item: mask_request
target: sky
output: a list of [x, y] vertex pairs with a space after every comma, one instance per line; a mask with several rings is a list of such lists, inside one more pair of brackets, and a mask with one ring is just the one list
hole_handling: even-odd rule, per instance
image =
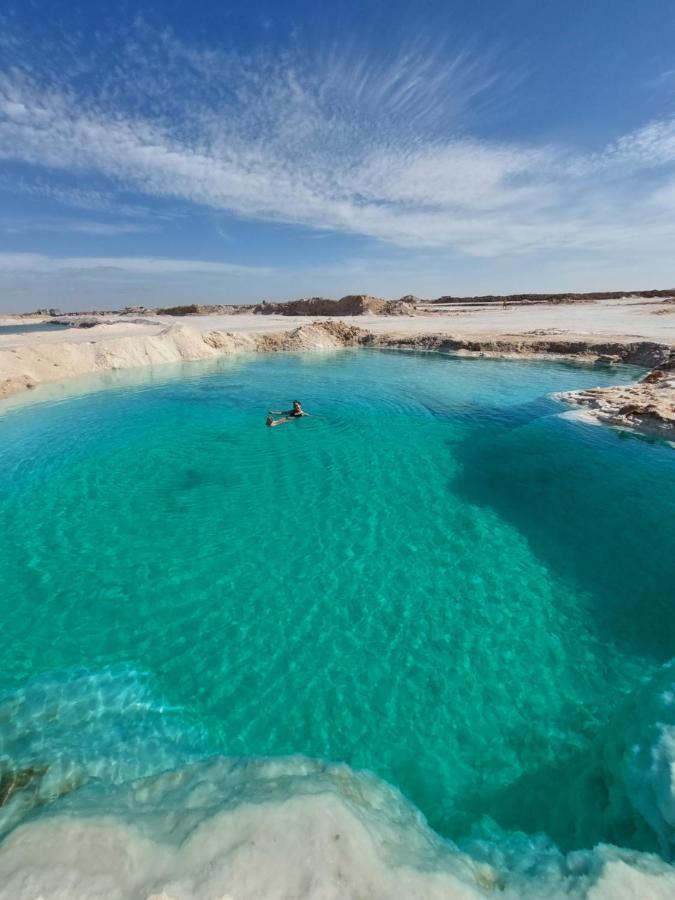
[[337, 2], [294, 0], [162, 0], [154, 3], [6, 0], [0, 7], [0, 311], [97, 309], [194, 303], [234, 303], [364, 293], [385, 297], [675, 287], [675, 0], [341, 0]]

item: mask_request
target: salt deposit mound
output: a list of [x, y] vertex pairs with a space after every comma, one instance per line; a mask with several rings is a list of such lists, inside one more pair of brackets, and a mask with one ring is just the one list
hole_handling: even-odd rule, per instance
[[266, 303], [258, 308], [260, 313], [267, 314], [276, 314], [292, 316], [345, 316], [368, 315], [415, 315], [415, 309], [411, 304], [398, 300], [385, 300], [365, 295], [347, 295], [338, 300], [333, 300], [322, 298], [301, 299], [284, 303]]
[[0, 348], [0, 399], [33, 388], [42, 383], [108, 371], [115, 371], [173, 363], [213, 359], [218, 356], [243, 352], [260, 352], [330, 350], [365, 342], [369, 332], [339, 321], [329, 320], [300, 326], [288, 332], [272, 332], [258, 335], [214, 330], [203, 333], [177, 324], [169, 326], [155, 335], [131, 335], [90, 342], [51, 342], [6, 349]]

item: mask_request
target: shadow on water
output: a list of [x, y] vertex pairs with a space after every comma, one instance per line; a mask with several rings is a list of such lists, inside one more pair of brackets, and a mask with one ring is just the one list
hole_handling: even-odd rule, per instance
[[[498, 426], [506, 430], [521, 427], [540, 418], [560, 411], [560, 404], [550, 397], [545, 396], [536, 398], [529, 402], [512, 406], [497, 405], [481, 405], [478, 412], [478, 416], [481, 422], [485, 422], [492, 426]], [[423, 404], [435, 418], [457, 421], [470, 426], [474, 426], [477, 418], [477, 408], [475, 402], [468, 402], [462, 405], [454, 405], [451, 410], [443, 410]]]
[[[518, 529], [542, 564], [572, 590], [596, 635], [624, 652], [659, 664], [675, 657], [675, 454], [670, 447], [633, 440], [608, 429], [576, 424], [549, 413], [556, 402], [544, 400], [505, 410], [473, 410], [474, 424], [460, 443], [448, 441], [454, 460], [460, 464], [450, 489], [472, 504], [488, 507]], [[658, 851], [655, 836], [636, 822], [628, 804], [619, 804], [598, 750], [602, 741], [608, 710], [571, 709], [568, 715], [577, 719], [578, 732], [588, 737], [587, 749], [558, 749], [557, 760], [524, 775], [489, 796], [477, 788], [454, 798], [454, 808], [460, 812], [451, 824], [454, 835], [462, 835], [484, 813], [506, 830], [545, 831], [564, 851], [592, 845], [602, 840], [641, 850]]]
[[[455, 799], [460, 809], [481, 803], [484, 814], [506, 831], [545, 834], [564, 852], [595, 846], [599, 843], [609, 843], [645, 852], [659, 853], [658, 838], [640, 818], [633, 813], [631, 805], [623, 793], [597, 762], [592, 749], [573, 753], [561, 760], [524, 774], [514, 782], [487, 798], [483, 795], [477, 800], [466, 794]], [[476, 833], [476, 825], [471, 824], [468, 833]]]
[[600, 636], [621, 645], [621, 650], [662, 662], [675, 656], [675, 455], [670, 448], [622, 440], [611, 430], [574, 424], [555, 416], [535, 417], [530, 403], [525, 408], [509, 411], [509, 423], [492, 416], [491, 427], [475, 427], [464, 442], [453, 445], [453, 455], [461, 467], [451, 489], [473, 504], [488, 506], [519, 529], [536, 555], [556, 576], [570, 584], [589, 612]]

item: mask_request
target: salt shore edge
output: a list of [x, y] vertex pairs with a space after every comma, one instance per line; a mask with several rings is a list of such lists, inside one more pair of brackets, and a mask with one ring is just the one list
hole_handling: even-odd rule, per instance
[[586, 335], [557, 337], [543, 335], [475, 336], [455, 336], [442, 333], [419, 334], [389, 332], [377, 333], [333, 318], [300, 325], [293, 330], [256, 333], [214, 330], [204, 332], [179, 324], [169, 325], [156, 334], [109, 336], [91, 334], [96, 340], [47, 342], [37, 340], [17, 347], [0, 348], [0, 401], [40, 385], [103, 372], [210, 359], [240, 353], [328, 351], [346, 347], [431, 351], [456, 355], [498, 358], [546, 358], [600, 365], [631, 364], [648, 369], [648, 374], [639, 382], [627, 385], [558, 393], [557, 397], [566, 402], [585, 407], [588, 414], [603, 423], [669, 439], [675, 438], [675, 348], [669, 344], [639, 338], [618, 340]]

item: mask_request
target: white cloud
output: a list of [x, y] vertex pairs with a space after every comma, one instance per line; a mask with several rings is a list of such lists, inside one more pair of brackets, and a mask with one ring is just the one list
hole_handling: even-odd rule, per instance
[[642, 167], [651, 167], [675, 164], [675, 116], [663, 120], [652, 122], [641, 128], [620, 138], [616, 143], [609, 147], [605, 157], [608, 162], [623, 162], [632, 163]]
[[647, 88], [656, 89], [668, 88], [675, 85], [675, 68], [670, 68], [663, 70], [646, 81]]
[[45, 200], [63, 206], [101, 213], [110, 213], [122, 218], [147, 218], [151, 216], [158, 219], [166, 218], [168, 214], [152, 209], [146, 205], [127, 202], [113, 193], [87, 188], [57, 184], [35, 176], [29, 181], [24, 177], [11, 176], [0, 174], [0, 192], [22, 195], [41, 200]]
[[[667, 179], [675, 166], [675, 119], [651, 123], [590, 156], [557, 147], [479, 140], [462, 130], [473, 108], [496, 88], [497, 76], [482, 59], [463, 54], [445, 55], [431, 45], [416, 42], [384, 63], [350, 45], [319, 55], [242, 56], [187, 47], [168, 34], [147, 36], [140, 24], [138, 37], [121, 53], [114, 72], [84, 93], [66, 73], [11, 68], [0, 80], [0, 157], [65, 172], [106, 178], [121, 190], [183, 201], [244, 216], [366, 236], [405, 247], [442, 248], [482, 257], [574, 248], [584, 251], [666, 248], [675, 236]], [[660, 190], [657, 182], [644, 189], [644, 176], [663, 179], [660, 204], [648, 199]]]
[[0, 253], [0, 274], [17, 273], [46, 274], [63, 272], [92, 271], [103, 273], [107, 271], [114, 271], [150, 275], [167, 275], [179, 273], [196, 273], [221, 275], [269, 274], [270, 268], [258, 268], [226, 263], [196, 260], [168, 259], [149, 257], [60, 257], [34, 253]]
[[72, 233], [96, 236], [115, 236], [124, 234], [145, 233], [156, 231], [158, 226], [147, 223], [123, 222], [103, 222], [87, 220], [59, 219], [22, 219], [8, 218], [0, 220], [0, 232], [7, 234], [47, 233]]

